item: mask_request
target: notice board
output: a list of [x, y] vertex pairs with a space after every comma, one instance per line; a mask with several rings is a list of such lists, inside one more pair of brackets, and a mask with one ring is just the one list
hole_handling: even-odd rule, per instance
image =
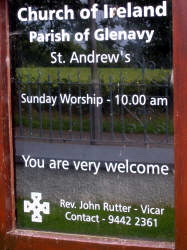
[[[169, 1], [72, 1], [54, 1], [40, 3], [36, 1], [5, 1], [3, 6], [2, 37], [8, 42], [1, 45], [2, 80], [1, 88], [5, 98], [1, 98], [3, 123], [2, 148], [2, 173], [8, 180], [3, 197], [5, 206], [6, 223], [4, 231], [9, 240], [2, 244], [11, 244], [15, 236], [23, 244], [24, 240], [35, 238], [27, 247], [38, 250], [39, 242], [45, 240], [51, 242], [48, 249], [54, 249], [54, 238], [58, 237], [57, 249], [66, 249], [65, 244], [72, 244], [75, 250], [79, 243], [91, 248], [95, 244], [102, 249], [107, 246], [131, 249], [138, 247], [173, 249], [176, 242], [180, 242], [177, 230], [181, 224], [183, 207], [179, 190], [186, 184], [179, 181], [182, 172], [185, 179], [184, 159], [180, 158], [185, 151], [181, 136], [185, 123], [181, 119], [186, 119], [181, 115], [186, 106], [181, 104], [185, 97], [181, 69], [179, 57], [185, 55], [185, 49], [180, 49], [183, 44], [177, 35], [177, 21], [179, 17], [177, 10], [184, 5]], [[177, 91], [179, 84], [183, 91]], [[3, 167], [9, 166], [5, 173]]]

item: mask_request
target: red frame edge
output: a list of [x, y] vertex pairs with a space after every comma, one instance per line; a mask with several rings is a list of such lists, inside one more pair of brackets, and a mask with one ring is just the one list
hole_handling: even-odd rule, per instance
[[14, 188], [13, 184], [14, 179], [13, 164], [13, 154], [12, 137], [12, 133], [11, 114], [12, 116], [11, 107], [11, 101], [10, 66], [9, 43], [9, 37], [8, 14], [8, 2], [6, 1], [0, 0], [0, 249], [4, 249], [1, 246], [3, 245], [6, 238], [6, 232], [14, 228], [15, 228], [15, 224], [14, 203]]
[[[187, 167], [187, 158], [184, 157], [187, 146], [187, 103], [185, 104], [187, 93], [187, 86], [185, 86], [185, 81], [187, 77], [187, 71], [185, 68], [187, 60], [187, 44], [184, 40], [187, 36], [187, 0], [173, 0], [174, 33], [174, 77], [176, 84], [174, 84], [175, 116], [175, 179], [175, 208], [176, 214], [175, 218], [176, 230], [176, 244], [172, 243], [159, 242], [112, 239], [108, 238], [88, 236], [71, 235], [52, 233], [39, 232], [26, 230], [16, 230], [15, 223], [14, 180], [13, 155], [12, 125], [11, 97], [10, 65], [9, 44], [8, 0], [0, 0], [0, 188], [0, 249], [21, 250], [37, 249], [44, 250], [70, 249], [77, 250], [85, 249], [94, 250], [115, 250], [158, 249], [167, 250], [172, 249], [183, 250], [187, 249], [187, 214], [185, 210], [187, 207]], [[182, 89], [182, 95], [179, 93]]]
[[174, 87], [175, 96], [174, 94], [175, 132], [175, 215], [175, 227], [176, 249], [181, 250], [187, 249], [187, 214], [186, 210], [187, 206], [187, 144], [187, 103], [186, 99], [187, 95], [187, 70], [186, 66], [187, 60], [187, 0], [174, 0], [173, 3], [174, 30], [173, 34], [174, 34], [174, 78], [175, 82]]

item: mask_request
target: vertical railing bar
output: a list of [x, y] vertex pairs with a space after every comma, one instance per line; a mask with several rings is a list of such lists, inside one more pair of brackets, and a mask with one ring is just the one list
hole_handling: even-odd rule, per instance
[[[90, 143], [91, 145], [94, 141], [92, 140], [94, 140], [93, 135], [93, 109], [91, 104], [89, 104], [89, 112], [90, 126]], [[92, 91], [93, 83], [91, 85], [91, 77], [89, 77], [88, 82], [89, 94], [91, 97], [93, 90]]]
[[[83, 116], [82, 107], [82, 103], [80, 102], [79, 106], [79, 110], [80, 124], [80, 138], [82, 141], [83, 133]], [[77, 77], [78, 81], [79, 95], [81, 98], [82, 94], [81, 86], [80, 79], [80, 73], [79, 71]]]
[[113, 140], [114, 138], [114, 120], [113, 105], [113, 88], [112, 90], [113, 85], [112, 81], [112, 77], [110, 75], [109, 79], [110, 93], [110, 120], [111, 120], [110, 124], [111, 128], [111, 136]]
[[[49, 105], [49, 109], [48, 107], [49, 115], [49, 122], [50, 128], [49, 133], [49, 137], [52, 138], [53, 133], [52, 118], [52, 107], [50, 103]], [[50, 97], [51, 95], [51, 86], [52, 84], [49, 73], [48, 75], [48, 93]]]
[[[122, 131], [122, 142], [126, 141], [125, 140], [125, 128], [124, 113], [124, 107], [122, 103], [120, 103], [121, 113], [120, 111], [121, 115], [121, 119]], [[122, 73], [120, 73], [120, 95], [122, 99], [122, 97], [124, 88], [123, 84], [124, 82], [122, 78]]]
[[[166, 107], [166, 113], [165, 111], [166, 115], [166, 141], [168, 144], [169, 140], [169, 105], [168, 107], [169, 103]], [[165, 85], [165, 95], [167, 99], [168, 100], [169, 100], [168, 95], [168, 91], [170, 84], [170, 80], [168, 77], [167, 85]]]
[[[69, 107], [69, 130], [71, 134], [71, 140], [73, 140], [73, 132], [72, 117], [72, 105], [70, 102]], [[71, 95], [71, 82], [69, 74], [68, 77], [68, 94]]]
[[[100, 132], [100, 139], [102, 142], [103, 138], [103, 105], [101, 105], [100, 112], [100, 129], [101, 127]], [[102, 90], [101, 85], [102, 87], [101, 82], [101, 81], [100, 74], [98, 78], [99, 78], [99, 93], [102, 95], [100, 96], [104, 96], [102, 94]], [[104, 101], [105, 103], [105, 100]]]
[[[39, 105], [39, 115], [40, 129], [40, 137], [42, 137], [43, 133], [43, 129], [42, 114], [42, 109], [40, 101], [38, 105]], [[39, 71], [38, 76], [38, 96], [42, 95], [41, 94], [41, 84], [40, 80], [41, 74]]]
[[[29, 123], [29, 136], [32, 136], [32, 104], [30, 103], [28, 103], [28, 109]], [[27, 85], [28, 89], [28, 96], [31, 97], [31, 87], [32, 83], [30, 79], [30, 75], [28, 75], [28, 81]]]
[[[147, 139], [147, 118], [146, 105], [144, 105], [143, 108], [143, 117], [144, 123], [143, 121], [144, 131], [144, 143], [146, 146], [148, 142]], [[144, 96], [146, 94], [146, 90], [145, 77], [145, 60], [143, 56], [142, 71], [142, 80], [143, 92]]]
[[63, 127], [62, 112], [62, 104], [60, 99], [61, 89], [60, 77], [60, 73], [58, 70], [57, 74], [58, 88], [58, 109], [59, 125], [59, 135], [61, 139], [63, 136]]
[[21, 95], [21, 83], [22, 85], [21, 80], [21, 76], [19, 72], [18, 74], [18, 101], [19, 117], [19, 130], [20, 136], [23, 136], [24, 134], [23, 129], [23, 125], [22, 110]]

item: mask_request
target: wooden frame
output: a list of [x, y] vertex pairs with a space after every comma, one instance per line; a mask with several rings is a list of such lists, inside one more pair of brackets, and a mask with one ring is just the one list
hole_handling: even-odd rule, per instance
[[8, 0], [0, 0], [0, 249], [21, 250], [37, 249], [44, 250], [70, 249], [77, 250], [85, 249], [94, 250], [116, 250], [121, 249], [125, 250], [146, 249], [172, 249], [183, 250], [187, 249], [187, 214], [186, 210], [187, 206], [187, 158], [186, 154], [187, 150], [187, 103], [186, 99], [187, 95], [187, 71], [186, 67], [187, 59], [187, 0], [173, 0], [174, 40], [174, 73], [175, 85], [174, 89], [175, 97], [175, 164], [176, 168], [175, 175], [175, 203], [176, 239], [175, 244], [172, 243], [113, 239], [101, 237], [82, 236], [22, 230], [16, 230], [15, 221], [14, 185], [13, 151], [12, 128], [11, 119], [12, 115], [11, 110], [10, 58], [9, 51], [9, 35], [8, 12]]

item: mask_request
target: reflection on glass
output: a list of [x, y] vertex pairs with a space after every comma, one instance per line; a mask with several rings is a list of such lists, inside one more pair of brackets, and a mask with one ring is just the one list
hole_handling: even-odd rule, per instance
[[12, 71], [14, 91], [14, 120], [17, 205], [17, 226], [21, 228], [73, 233], [110, 236], [126, 238], [139, 238], [169, 241], [174, 240], [173, 147], [173, 110], [171, 1], [165, 1], [101, 1], [53, 1], [43, 3], [31, 0], [29, 1], [10, 1]]

